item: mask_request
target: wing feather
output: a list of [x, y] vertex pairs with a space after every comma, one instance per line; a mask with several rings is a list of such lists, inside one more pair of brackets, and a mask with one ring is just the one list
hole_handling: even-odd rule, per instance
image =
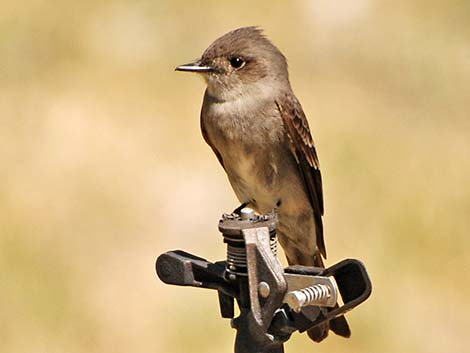
[[276, 103], [286, 129], [288, 137], [291, 143], [291, 149], [299, 167], [300, 172], [303, 178], [305, 185], [313, 211], [316, 227], [316, 233], [317, 247], [326, 260], [326, 249], [323, 234], [323, 226], [322, 217], [324, 213], [322, 182], [318, 157], [308, 123], [307, 119], [299, 102], [292, 94], [286, 94], [275, 102]]
[[201, 121], [200, 126], [202, 135], [206, 143], [210, 146], [217, 158], [220, 163], [224, 169], [225, 170], [223, 159], [220, 153], [211, 142], [206, 129], [204, 125], [202, 118]]

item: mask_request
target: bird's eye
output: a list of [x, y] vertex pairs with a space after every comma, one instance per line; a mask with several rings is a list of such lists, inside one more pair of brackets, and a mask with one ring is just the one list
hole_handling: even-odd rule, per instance
[[244, 66], [245, 62], [242, 57], [235, 57], [230, 59], [230, 63], [233, 68], [238, 69]]

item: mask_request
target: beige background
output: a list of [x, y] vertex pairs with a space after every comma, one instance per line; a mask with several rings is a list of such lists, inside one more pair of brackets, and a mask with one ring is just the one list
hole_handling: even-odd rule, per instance
[[369, 301], [348, 315], [354, 336], [349, 341], [334, 336], [317, 346], [298, 333], [286, 346], [286, 352], [422, 352], [426, 353], [463, 352], [467, 349], [470, 307], [469, 217], [470, 213], [470, 40], [469, 3], [464, 1], [279, 1], [3, 1], [0, 12], [0, 352], [9, 353], [231, 352], [234, 335], [227, 321], [219, 318], [215, 292], [166, 286], [155, 278], [154, 261], [158, 253], [179, 247], [213, 260], [223, 259], [224, 251], [216, 226], [220, 214], [238, 205], [224, 174], [199, 132], [199, 112], [204, 86], [200, 78], [172, 71], [176, 65], [196, 59], [217, 36], [242, 25], [261, 25], [289, 59], [292, 85], [308, 116], [318, 148], [324, 179], [328, 265], [347, 257], [361, 258], [367, 266], [375, 288]]

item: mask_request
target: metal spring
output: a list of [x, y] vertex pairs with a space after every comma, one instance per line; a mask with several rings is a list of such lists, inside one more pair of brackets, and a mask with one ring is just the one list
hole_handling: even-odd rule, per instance
[[287, 293], [285, 300], [292, 309], [297, 312], [300, 312], [303, 307], [310, 305], [321, 305], [331, 296], [330, 289], [327, 285], [321, 284], [317, 284], [312, 286], [297, 290]]
[[322, 284], [319, 284], [312, 286], [301, 289], [300, 292], [305, 295], [305, 301], [303, 305], [307, 305], [311, 303], [315, 303], [324, 301], [326, 299], [330, 296], [330, 290], [328, 286]]
[[247, 265], [246, 254], [246, 248], [244, 247], [233, 246], [229, 244], [227, 247], [227, 262], [229, 266], [244, 267], [248, 266]]
[[[237, 245], [239, 246], [231, 245], [229, 242], [227, 245], [227, 262], [228, 268], [230, 272], [242, 274], [242, 273], [246, 273], [247, 262], [246, 255], [246, 247]], [[277, 257], [278, 250], [277, 239], [275, 235], [270, 237], [270, 248], [273, 254]]]
[[278, 246], [277, 237], [275, 236], [271, 236], [270, 239], [270, 246], [272, 253], [276, 256], [277, 256], [278, 250]]

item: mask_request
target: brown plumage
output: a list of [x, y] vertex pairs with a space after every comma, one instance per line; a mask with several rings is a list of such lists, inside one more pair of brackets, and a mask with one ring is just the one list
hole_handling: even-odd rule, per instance
[[[321, 173], [317, 154], [306, 117], [299, 102], [293, 92], [289, 81], [286, 58], [263, 34], [258, 27], [244, 27], [225, 34], [209, 46], [198, 62], [178, 67], [180, 71], [195, 71], [202, 74], [207, 84], [201, 115], [201, 128], [203, 137], [212, 149], [226, 172], [233, 189], [240, 202], [245, 203], [261, 214], [276, 209], [279, 221], [278, 233], [279, 241], [286, 254], [289, 264], [324, 267], [322, 257], [326, 258], [322, 218], [324, 210]], [[310, 338], [319, 342], [327, 336], [329, 327], [340, 336], [349, 337], [349, 326], [343, 316], [308, 331]]]
[[322, 218], [324, 211], [323, 199], [322, 182], [318, 157], [310, 131], [306, 117], [298, 100], [293, 95], [288, 94], [276, 100], [276, 104], [281, 114], [288, 137], [291, 144], [292, 152], [296, 160], [308, 192], [309, 198], [315, 218], [317, 246], [322, 256], [326, 259], [326, 249], [323, 234], [323, 225]]

